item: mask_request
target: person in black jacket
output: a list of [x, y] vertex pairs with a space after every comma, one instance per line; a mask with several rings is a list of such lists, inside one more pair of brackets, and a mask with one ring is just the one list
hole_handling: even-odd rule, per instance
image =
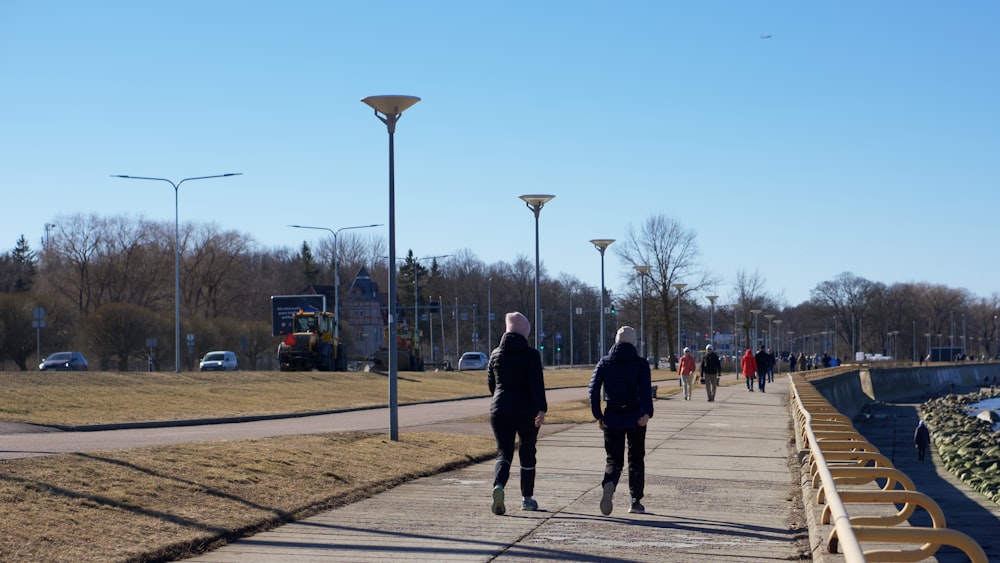
[[921, 461], [925, 460], [926, 451], [930, 443], [930, 434], [924, 420], [919, 420], [919, 421], [914, 433], [914, 442], [918, 455], [918, 460]]
[[772, 358], [763, 345], [761, 345], [755, 357], [757, 368], [756, 372], [759, 391], [764, 392], [768, 377], [767, 375], [770, 369], [771, 359]]
[[[624, 467], [626, 440], [628, 447], [628, 478], [632, 504], [629, 513], [644, 513], [646, 508], [640, 503], [644, 495], [644, 461], [646, 426], [653, 413], [650, 367], [647, 361], [639, 356], [635, 346], [636, 334], [632, 327], [624, 326], [617, 331], [615, 343], [607, 356], [602, 357], [596, 366], [589, 385], [590, 402], [592, 413], [604, 435], [606, 465], [602, 485], [602, 496], [599, 507], [603, 515], [609, 515], [613, 508], [613, 496]], [[603, 412], [601, 406], [602, 393], [605, 401]]]
[[544, 422], [547, 406], [541, 358], [538, 352], [528, 344], [527, 337], [531, 329], [528, 319], [518, 311], [506, 314], [506, 331], [496, 349], [491, 352], [487, 370], [487, 381], [492, 397], [490, 412], [490, 421], [496, 441], [498, 453], [495, 463], [491, 511], [499, 516], [505, 513], [504, 488], [509, 478], [516, 436], [519, 440], [518, 456], [520, 465], [520, 485], [522, 496], [522, 510], [538, 510], [537, 502], [532, 498], [535, 484], [536, 444], [539, 428]]
[[719, 380], [721, 373], [721, 363], [719, 357], [714, 351], [712, 344], [706, 345], [706, 353], [701, 361], [700, 370], [701, 376], [704, 381], [708, 399], [709, 402], [714, 402]]

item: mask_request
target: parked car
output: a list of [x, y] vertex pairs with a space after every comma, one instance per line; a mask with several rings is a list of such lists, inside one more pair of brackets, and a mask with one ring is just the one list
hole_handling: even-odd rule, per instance
[[200, 371], [233, 371], [237, 370], [237, 358], [234, 352], [230, 351], [212, 351], [207, 353], [200, 362], [199, 367]]
[[80, 352], [67, 351], [54, 353], [45, 358], [39, 366], [39, 370], [44, 371], [88, 371], [88, 362]]
[[458, 370], [481, 370], [487, 368], [488, 358], [486, 354], [482, 352], [465, 352], [460, 358], [458, 364]]

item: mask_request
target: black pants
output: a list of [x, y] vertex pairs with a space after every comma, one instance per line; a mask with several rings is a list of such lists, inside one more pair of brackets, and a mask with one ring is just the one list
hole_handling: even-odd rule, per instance
[[536, 448], [538, 429], [534, 424], [535, 414], [510, 415], [495, 413], [489, 417], [496, 441], [498, 453], [494, 469], [494, 486], [499, 485], [505, 487], [509, 478], [515, 445], [515, 436], [519, 439], [518, 455], [520, 466], [520, 484], [522, 496], [527, 497], [533, 496], [533, 492], [535, 480]]
[[644, 497], [644, 461], [646, 426], [627, 429], [604, 429], [605, 450], [607, 455], [605, 473], [602, 483], [612, 482], [617, 487], [624, 465], [626, 442], [628, 447], [628, 476], [630, 496], [638, 501]]

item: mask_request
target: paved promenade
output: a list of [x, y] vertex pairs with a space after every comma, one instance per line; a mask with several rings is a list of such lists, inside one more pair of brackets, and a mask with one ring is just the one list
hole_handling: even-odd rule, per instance
[[629, 502], [626, 476], [620, 484], [611, 516], [602, 516], [598, 507], [604, 459], [602, 436], [595, 424], [573, 426], [540, 438], [536, 497], [539, 512], [520, 512], [516, 461], [508, 488], [506, 516], [494, 516], [490, 511], [493, 460], [416, 480], [361, 501], [236, 542], [190, 561], [238, 563], [328, 561], [582, 561], [630, 562], [651, 561], [790, 561], [809, 551], [808, 536], [798, 497], [798, 468], [789, 465], [791, 432], [786, 380], [781, 376], [763, 393], [749, 393], [742, 384], [719, 388], [716, 402], [708, 403], [700, 386], [692, 402], [675, 396], [657, 401], [647, 437], [645, 514], [627, 514]]

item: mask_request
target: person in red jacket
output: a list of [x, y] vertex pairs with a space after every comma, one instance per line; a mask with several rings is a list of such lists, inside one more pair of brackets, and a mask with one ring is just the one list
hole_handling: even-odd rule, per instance
[[750, 347], [747, 347], [745, 353], [741, 359], [741, 372], [745, 379], [748, 391], [753, 392], [753, 379], [757, 371], [757, 365], [756, 360], [752, 352]]
[[678, 372], [681, 378], [684, 395], [684, 400], [691, 400], [691, 395], [693, 382], [693, 378], [695, 370], [695, 361], [691, 353], [690, 348], [686, 347], [683, 350], [683, 354], [680, 360], [678, 368]]

